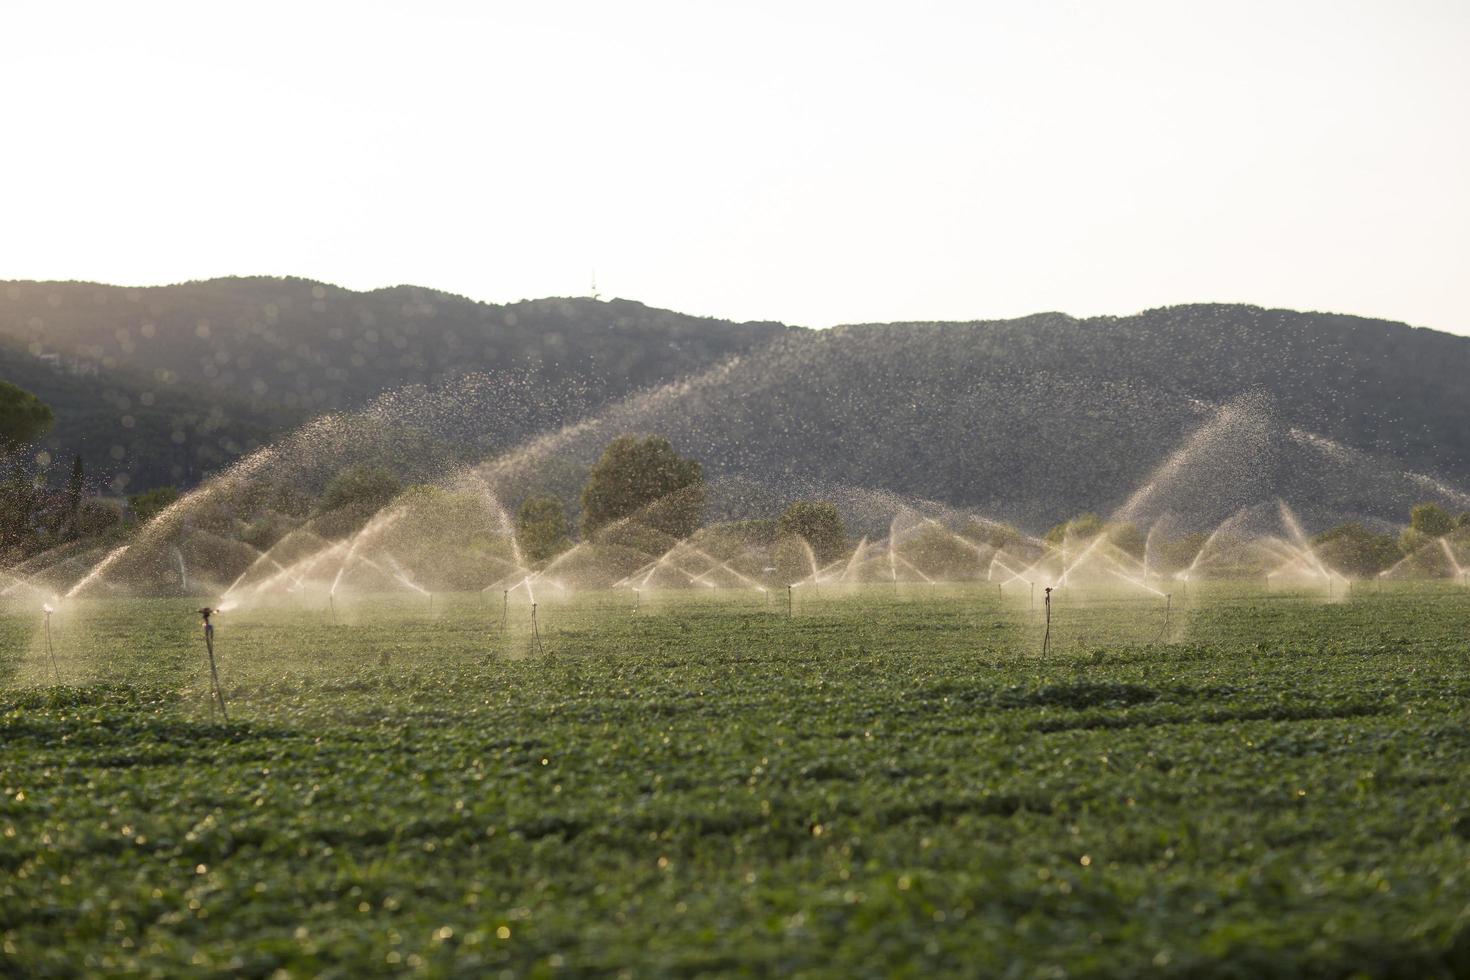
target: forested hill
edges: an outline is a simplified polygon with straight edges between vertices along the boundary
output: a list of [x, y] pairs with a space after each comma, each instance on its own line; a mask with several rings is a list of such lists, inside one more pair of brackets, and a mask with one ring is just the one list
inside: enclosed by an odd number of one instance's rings
[[688, 316], [624, 300], [546, 299], [497, 306], [407, 285], [359, 293], [302, 279], [230, 278], [151, 288], [132, 288], [73, 282], [0, 282], [0, 376], [38, 394], [59, 413], [52, 448], [59, 453], [80, 449], [100, 467], [124, 472], [130, 486], [192, 482], [277, 433], [321, 414], [360, 406], [385, 391], [413, 384], [434, 385], [456, 376], [484, 372], [506, 377], [507, 398], [498, 436], [508, 443], [632, 392], [694, 374], [730, 357], [759, 348], [789, 328], [773, 323], [740, 324]]
[[1052, 312], [1013, 320], [968, 323], [876, 324], [843, 328], [855, 334], [901, 335], [914, 349], [937, 345], [978, 371], [1066, 378], [1070, 381], [1123, 384], [1143, 392], [1168, 393], [1218, 403], [1255, 389], [1270, 395], [1286, 420], [1359, 449], [1390, 454], [1417, 468], [1470, 479], [1470, 338], [1389, 321], [1335, 314], [1275, 310], [1236, 304], [1196, 304], [1150, 310], [1133, 316], [1078, 319]]
[[[321, 413], [357, 407], [386, 390], [487, 371], [505, 379], [503, 406], [486, 419], [498, 446], [598, 413], [634, 393], [680, 378], [698, 378], [738, 354], [741, 364], [712, 374], [652, 415], [626, 406], [612, 414], [619, 424], [665, 428], [718, 471], [796, 473], [986, 507], [1026, 497], [1045, 515], [1125, 493], [1206, 416], [1203, 410], [1249, 392], [1261, 397], [1278, 432], [1317, 433], [1398, 467], [1470, 484], [1470, 338], [1358, 317], [1223, 305], [1179, 305], [1130, 316], [1083, 319], [1048, 313], [1007, 321], [855, 325], [824, 331], [696, 318], [621, 300], [551, 299], [496, 306], [409, 286], [359, 293], [304, 280], [254, 278], [139, 289], [79, 283], [0, 283], [0, 376], [37, 393], [59, 411], [53, 451], [84, 450], [95, 472], [117, 466], [133, 487], [192, 482], [254, 445]], [[1289, 481], [1290, 453], [1270, 464]], [[1343, 502], [1343, 510], [1374, 510], [1362, 499]]]

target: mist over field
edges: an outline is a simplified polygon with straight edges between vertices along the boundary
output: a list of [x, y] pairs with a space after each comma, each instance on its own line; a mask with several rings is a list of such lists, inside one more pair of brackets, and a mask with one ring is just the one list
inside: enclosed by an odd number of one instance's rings
[[443, 449], [471, 459], [507, 451], [537, 434], [610, 415], [631, 431], [664, 432], [718, 474], [850, 484], [978, 508], [1041, 529], [1083, 510], [1116, 507], [1213, 412], [1246, 395], [1258, 405], [1249, 471], [1261, 499], [1284, 495], [1319, 518], [1396, 520], [1433, 479], [1457, 486], [1469, 477], [1464, 376], [1470, 369], [1470, 340], [1383, 321], [1236, 306], [1187, 306], [1081, 321], [1053, 313], [1001, 322], [866, 325], [814, 331], [772, 323], [740, 324], [690, 317], [621, 300], [563, 299], [494, 306], [408, 286], [362, 294], [299, 280], [239, 279], [143, 290], [75, 283], [11, 283], [0, 292], [0, 358], [10, 379], [41, 394], [62, 420], [43, 447], [58, 461], [80, 451], [92, 461], [98, 488], [126, 494], [165, 484], [188, 487], [317, 415], [361, 409], [382, 395], [415, 385], [441, 392], [481, 373], [488, 378], [461, 409], [474, 432]]
[[1387, 980], [1470, 977], [1470, 378], [1470, 6], [1456, 0], [1063, 3], [678, 2], [210, 4], [8, 4], [0, 252], [0, 977], [929, 977]]

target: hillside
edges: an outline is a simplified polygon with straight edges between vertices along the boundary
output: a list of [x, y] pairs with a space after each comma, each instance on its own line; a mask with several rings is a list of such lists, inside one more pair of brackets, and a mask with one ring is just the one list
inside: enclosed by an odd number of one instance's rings
[[384, 391], [411, 385], [435, 385], [472, 372], [504, 376], [508, 390], [504, 412], [494, 421], [503, 446], [634, 391], [706, 369], [729, 356], [753, 350], [788, 329], [776, 324], [740, 324], [690, 317], [622, 300], [548, 299], [498, 306], [408, 286], [361, 293], [299, 279], [233, 278], [152, 288], [127, 288], [86, 283], [14, 282], [0, 284], [0, 376], [34, 391], [59, 411], [52, 448], [59, 454], [80, 450], [99, 467], [118, 470], [132, 486], [192, 482], [280, 432], [319, 415], [360, 406]]
[[[1124, 317], [1078, 320], [1053, 313], [1005, 322], [870, 325], [797, 333], [688, 385], [675, 397], [639, 398], [617, 405], [600, 418], [538, 448], [539, 456], [585, 464], [610, 437], [624, 431], [657, 431], [705, 462], [710, 472], [765, 487], [741, 491], [748, 501], [867, 487], [977, 509], [1037, 530], [1084, 510], [1114, 511], [1152, 481], [1156, 488], [1134, 504], [1139, 520], [1171, 515], [1195, 528], [1213, 525], [1240, 508], [1282, 496], [1318, 526], [1344, 517], [1400, 521], [1414, 501], [1435, 499], [1458, 511], [1470, 509], [1470, 497], [1441, 482], [1464, 483], [1470, 439], [1470, 392], [1458, 380], [1470, 375], [1470, 340], [1373, 320], [1233, 306], [1187, 306]], [[529, 481], [540, 462], [502, 467]], [[1180, 463], [1164, 474], [1154, 472], [1176, 453]], [[752, 516], [743, 503], [729, 516]]]
[[0, 377], [39, 395], [55, 412], [56, 425], [44, 448], [69, 470], [70, 453], [82, 453], [97, 490], [122, 492], [134, 487], [170, 483], [190, 485], [231, 463], [246, 451], [267, 441], [296, 422], [294, 415], [225, 395], [215, 396], [184, 385], [161, 384], [139, 370], [121, 367], [104, 368], [55, 356], [38, 356], [13, 337], [0, 335]]
[[[0, 287], [0, 375], [35, 391], [58, 409], [57, 453], [81, 447], [100, 469], [115, 464], [134, 486], [194, 481], [240, 453], [316, 415], [358, 408], [386, 391], [484, 372], [499, 380], [466, 404], [454, 427], [474, 452], [500, 452], [572, 421], [593, 421], [552, 444], [561, 474], [573, 473], [619, 430], [660, 431], [706, 462], [712, 474], [789, 485], [836, 485], [880, 489], [983, 509], [1035, 526], [1080, 510], [1119, 506], [1169, 454], [1233, 400], [1232, 444], [1196, 453], [1192, 469], [1212, 476], [1195, 491], [1227, 504], [1279, 493], [1322, 515], [1399, 516], [1404, 499], [1442, 494], [1421, 472], [1454, 483], [1470, 482], [1470, 340], [1387, 321], [1231, 305], [1191, 305], [1089, 320], [1048, 313], [1009, 321], [856, 325], [824, 331], [699, 319], [620, 300], [562, 299], [493, 306], [406, 286], [360, 294], [302, 280], [228, 279], [145, 290], [71, 283], [11, 283]], [[675, 379], [694, 379], [676, 392], [639, 396]]]

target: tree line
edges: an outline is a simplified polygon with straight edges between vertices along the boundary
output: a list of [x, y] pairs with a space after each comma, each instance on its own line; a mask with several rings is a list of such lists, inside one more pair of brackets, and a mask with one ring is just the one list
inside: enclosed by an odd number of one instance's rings
[[[543, 567], [581, 540], [630, 534], [633, 527], [672, 540], [686, 539], [705, 526], [705, 472], [699, 461], [681, 456], [664, 436], [622, 435], [611, 442], [585, 476], [575, 527], [562, 498], [545, 492], [521, 500], [512, 521], [524, 562]], [[174, 486], [162, 486], [127, 497], [126, 504], [88, 494], [84, 461], [76, 455], [64, 487], [53, 487], [50, 460], [34, 460], [27, 452], [55, 424], [52, 412], [39, 398], [15, 385], [0, 381], [0, 455], [9, 462], [0, 491], [0, 555], [8, 564], [71, 541], [125, 536], [131, 528], [146, 523], [180, 497]], [[235, 515], [203, 515], [201, 525], [264, 551], [298, 523], [314, 519], [327, 532], [349, 534], [380, 509], [412, 490], [384, 466], [362, 465], [342, 470], [314, 500], [297, 488], [261, 488], [258, 496], [270, 498], [261, 515], [246, 521]], [[1371, 530], [1360, 522], [1344, 523], [1317, 534], [1311, 541], [1322, 560], [1346, 576], [1371, 578], [1440, 539], [1470, 531], [1470, 513], [1454, 514], [1431, 502], [1413, 506], [1407, 525], [1396, 535]], [[825, 500], [796, 500], [773, 520], [749, 520], [712, 529], [745, 542], [779, 549], [782, 542], [799, 542], [805, 551], [776, 558], [785, 565], [826, 564], [853, 550], [839, 507]], [[1142, 558], [1147, 543], [1141, 529], [1128, 524], [1110, 524], [1090, 512], [1051, 527], [1044, 537], [1049, 544], [1087, 540], [1104, 533], [1115, 547]], [[1199, 552], [1206, 536], [1197, 534], [1157, 540], [1150, 548], [1156, 564], [1183, 567]], [[934, 562], [973, 563], [972, 555], [945, 535], [920, 529], [914, 546], [927, 551]], [[1016, 528], [976, 522], [950, 538], [1002, 548], [1025, 540]]]

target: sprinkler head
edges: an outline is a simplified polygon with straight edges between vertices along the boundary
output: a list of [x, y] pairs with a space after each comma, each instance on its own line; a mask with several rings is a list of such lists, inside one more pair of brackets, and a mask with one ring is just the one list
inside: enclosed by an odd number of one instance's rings
[[55, 611], [53, 606], [48, 603], [43, 606], [43, 610], [44, 614], [48, 617]]
[[218, 609], [208, 607], [204, 607], [197, 610], [205, 626], [210, 625], [210, 620], [211, 616], [219, 611]]

